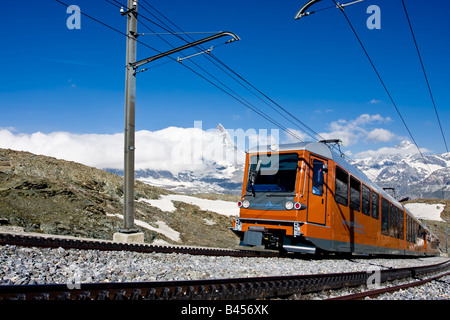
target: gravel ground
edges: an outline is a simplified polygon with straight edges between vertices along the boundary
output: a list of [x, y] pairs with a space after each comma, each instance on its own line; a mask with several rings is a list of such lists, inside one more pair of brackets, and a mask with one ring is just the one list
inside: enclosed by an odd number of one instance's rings
[[[213, 257], [182, 254], [143, 253], [121, 251], [104, 251], [92, 250], [36, 248], [20, 247], [12, 245], [0, 246], [0, 285], [40, 284], [55, 283], [66, 284], [94, 282], [154, 281], [247, 277], [345, 272], [360, 271], [366, 271], [375, 266], [382, 269], [434, 264], [445, 260], [445, 258], [438, 257], [405, 259], [352, 259], [338, 260], [328, 259], [318, 260], [312, 259], [260, 258]], [[443, 299], [449, 299], [450, 286], [447, 276], [447, 281], [433, 283], [431, 288], [417, 294], [418, 299], [433, 299], [437, 297]], [[405, 298], [411, 300], [411, 295]], [[392, 299], [401, 299], [400, 296]]]
[[[396, 292], [392, 293], [386, 293], [377, 297], [377, 300], [450, 300], [450, 276], [446, 276], [434, 281], [432, 281], [421, 286], [410, 288], [406, 290], [400, 290]], [[370, 298], [366, 298], [366, 300], [371, 300]]]

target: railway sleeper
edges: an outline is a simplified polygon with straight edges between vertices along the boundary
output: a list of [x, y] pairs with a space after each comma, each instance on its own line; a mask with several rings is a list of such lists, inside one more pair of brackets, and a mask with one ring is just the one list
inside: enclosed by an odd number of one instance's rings
[[126, 294], [126, 291], [124, 290], [121, 290], [117, 291], [114, 295], [113, 300], [128, 300], [128, 298]]
[[195, 294], [195, 288], [192, 286], [188, 286], [186, 289], [186, 291], [184, 295], [182, 300], [194, 300]]
[[141, 300], [143, 299], [142, 292], [140, 289], [134, 289], [130, 296], [130, 300]]
[[56, 296], [56, 300], [71, 300], [71, 293], [69, 292], [64, 292]]

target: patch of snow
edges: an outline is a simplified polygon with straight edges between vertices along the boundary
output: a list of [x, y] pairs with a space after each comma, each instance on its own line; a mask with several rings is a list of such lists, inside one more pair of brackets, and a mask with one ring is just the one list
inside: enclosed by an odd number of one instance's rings
[[[165, 222], [161, 221], [157, 221], [156, 224], [160, 227], [158, 228], [152, 227], [151, 225], [143, 221], [139, 220], [134, 220], [135, 224], [149, 230], [162, 234], [168, 238], [172, 240], [177, 242], [180, 241], [180, 233], [177, 231], [169, 227]], [[107, 216], [112, 216], [117, 217], [123, 219], [123, 215], [119, 214], [107, 214]]]
[[206, 225], [214, 225], [217, 224], [213, 221], [209, 219], [204, 218], [203, 221], [204, 221]]
[[176, 209], [173, 203], [170, 199], [165, 198], [154, 200], [150, 200], [142, 198], [137, 201], [139, 202], [144, 202], [149, 204], [154, 207], [156, 207], [165, 212], [174, 212]]
[[157, 207], [166, 212], [171, 212], [175, 211], [175, 206], [173, 205], [173, 201], [178, 201], [198, 206], [201, 210], [210, 211], [223, 215], [228, 216], [239, 216], [239, 208], [235, 202], [219, 200], [214, 200], [204, 199], [192, 196], [171, 194], [172, 195], [163, 195], [157, 200], [149, 200], [141, 198], [138, 201], [147, 203], [152, 206]]
[[191, 196], [183, 195], [166, 195], [161, 197], [164, 198], [169, 199], [172, 201], [179, 201], [187, 203], [198, 206], [202, 210], [206, 210], [218, 213], [219, 214], [227, 216], [239, 216], [239, 208], [235, 202], [226, 201], [220, 200], [212, 200], [199, 198]]
[[404, 205], [414, 216], [415, 217], [420, 219], [440, 221], [444, 221], [440, 216], [442, 211], [444, 210], [445, 205], [443, 204], [437, 204], [415, 203], [409, 203]]

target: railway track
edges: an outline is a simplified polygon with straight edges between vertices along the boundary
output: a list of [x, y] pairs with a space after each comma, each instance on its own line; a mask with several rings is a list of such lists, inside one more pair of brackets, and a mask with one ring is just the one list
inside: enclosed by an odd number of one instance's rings
[[[279, 298], [287, 297], [294, 294], [307, 294], [332, 289], [341, 289], [345, 287], [353, 287], [365, 285], [371, 275], [366, 272], [354, 272], [350, 273], [321, 274], [309, 275], [244, 278], [172, 281], [135, 282], [117, 283], [99, 283], [28, 285], [8, 285], [0, 286], [0, 300], [249, 300]], [[381, 283], [394, 280], [421, 276], [435, 272], [441, 272], [450, 268], [450, 260], [439, 264], [419, 267], [383, 270], [380, 271], [380, 279]]]
[[342, 301], [351, 300], [361, 300], [367, 298], [365, 297], [371, 298], [375, 298], [383, 294], [388, 293], [392, 293], [397, 291], [404, 290], [414, 287], [423, 285], [432, 281], [438, 280], [440, 278], [450, 275], [450, 272], [447, 272], [440, 274], [424, 279], [404, 284], [377, 289], [353, 294], [340, 296], [332, 298], [326, 300], [338, 300]]
[[170, 246], [160, 246], [147, 244], [129, 243], [122, 243], [104, 240], [90, 239], [83, 239], [32, 235], [28, 234], [4, 233], [0, 233], [0, 245], [10, 244], [11, 245], [35, 247], [45, 247], [56, 248], [61, 247], [67, 249], [99, 250], [112, 251], [121, 251], [123, 250], [146, 253], [178, 253], [196, 255], [222, 256], [245, 257], [280, 257], [279, 253], [267, 251], [239, 250], [216, 248], [194, 247]]
[[[362, 286], [366, 285], [373, 274], [366, 272], [344, 273], [246, 278], [168, 281], [109, 283], [79, 283], [32, 285], [0, 285], [0, 300], [192, 300], [245, 300], [266, 299], [286, 297], [296, 294], [304, 295], [331, 289]], [[101, 250], [125, 250], [143, 252], [182, 253], [204, 255], [225, 255], [241, 257], [251, 257], [278, 256], [278, 253], [220, 249], [215, 249], [168, 246], [155, 246], [144, 244], [127, 244], [108, 241], [72, 239], [53, 237], [43, 237], [28, 235], [4, 233], [0, 233], [0, 245], [8, 244], [21, 246], [54, 247]], [[444, 271], [450, 269], [450, 260], [439, 264], [427, 266], [382, 270], [377, 274], [379, 283], [400, 279], [421, 277], [427, 274]], [[362, 294], [350, 296], [344, 299], [363, 299]]]

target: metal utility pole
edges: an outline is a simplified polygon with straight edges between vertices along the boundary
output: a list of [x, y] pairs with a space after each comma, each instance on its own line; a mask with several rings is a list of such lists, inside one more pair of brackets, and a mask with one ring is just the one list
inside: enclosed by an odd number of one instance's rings
[[121, 15], [127, 15], [127, 35], [126, 58], [125, 102], [125, 121], [124, 144], [124, 212], [123, 229], [119, 232], [128, 233], [134, 233], [138, 231], [134, 227], [134, 179], [135, 147], [135, 109], [136, 87], [136, 77], [135, 70], [132, 65], [136, 61], [137, 41], [136, 43], [137, 33], [137, 0], [128, 0], [128, 10]]
[[183, 50], [225, 36], [232, 36], [233, 38], [226, 43], [239, 40], [238, 36], [230, 32], [220, 32], [214, 35], [145, 59], [136, 62], [137, 40], [137, 0], [128, 0], [128, 9], [125, 13], [121, 8], [122, 16], [127, 15], [127, 32], [126, 65], [125, 98], [125, 123], [124, 146], [124, 206], [123, 211], [124, 215], [123, 224], [123, 229], [119, 229], [119, 233], [114, 233], [114, 240], [124, 242], [143, 242], [143, 234], [134, 226], [134, 184], [135, 176], [134, 172], [135, 158], [135, 108], [136, 86], [136, 78], [137, 68], [145, 64], [155, 60]]

